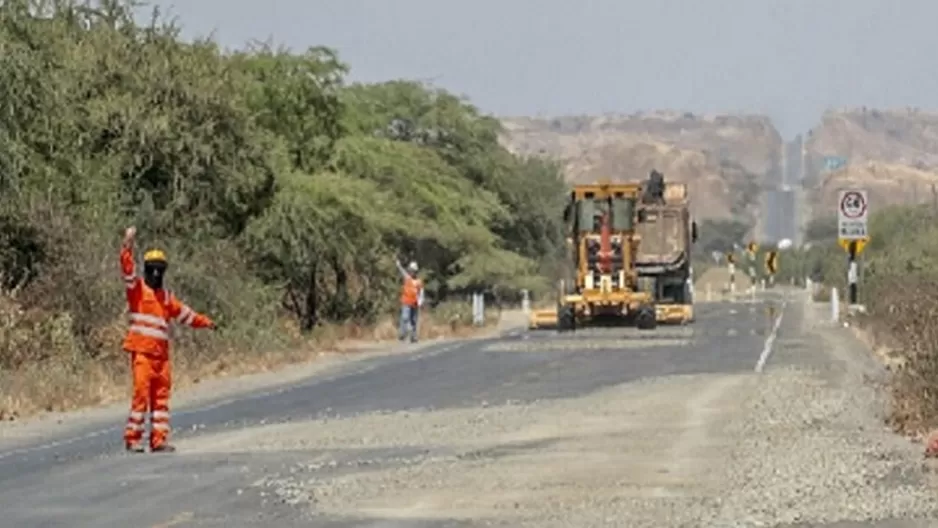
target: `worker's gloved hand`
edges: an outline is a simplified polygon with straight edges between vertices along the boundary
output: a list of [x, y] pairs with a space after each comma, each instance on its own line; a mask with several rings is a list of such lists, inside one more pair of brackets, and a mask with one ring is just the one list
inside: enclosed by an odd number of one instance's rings
[[136, 234], [136, 228], [133, 226], [129, 226], [125, 231], [124, 237], [122, 242], [125, 247], [131, 247], [134, 242]]

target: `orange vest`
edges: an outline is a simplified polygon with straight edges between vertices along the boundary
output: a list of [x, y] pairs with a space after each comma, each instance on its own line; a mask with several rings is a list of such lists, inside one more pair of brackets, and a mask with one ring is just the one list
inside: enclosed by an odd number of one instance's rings
[[159, 358], [168, 358], [170, 350], [170, 324], [171, 320], [196, 328], [203, 328], [211, 325], [211, 319], [196, 312], [184, 304], [170, 292], [166, 290], [154, 290], [145, 284], [143, 280], [135, 275], [134, 270], [133, 254], [129, 248], [123, 248], [121, 252], [121, 266], [124, 276], [130, 319], [130, 325], [122, 347], [127, 351], [140, 353]]
[[411, 306], [417, 306], [418, 304], [419, 293], [423, 283], [418, 279], [407, 276], [404, 280], [401, 292], [400, 302], [404, 305]]

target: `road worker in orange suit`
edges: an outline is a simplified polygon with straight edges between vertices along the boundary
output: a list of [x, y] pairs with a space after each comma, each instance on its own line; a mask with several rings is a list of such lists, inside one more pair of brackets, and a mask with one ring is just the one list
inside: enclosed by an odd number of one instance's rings
[[398, 259], [396, 265], [403, 280], [400, 300], [401, 306], [399, 329], [399, 340], [404, 341], [409, 333], [411, 342], [417, 342], [418, 315], [420, 307], [422, 307], [424, 299], [424, 289], [422, 281], [417, 276], [418, 266], [416, 262], [410, 262], [407, 268], [403, 267]]
[[197, 313], [183, 303], [171, 292], [163, 288], [163, 280], [168, 264], [164, 253], [157, 249], [149, 250], [144, 257], [144, 273], [142, 279], [136, 275], [133, 248], [136, 231], [133, 226], [126, 230], [120, 254], [120, 263], [126, 289], [126, 295], [130, 316], [130, 325], [122, 347], [130, 354], [133, 379], [133, 393], [130, 412], [124, 434], [126, 450], [137, 452], [144, 452], [143, 437], [145, 429], [144, 417], [149, 410], [150, 426], [149, 444], [152, 452], [170, 452], [176, 449], [167, 442], [170, 430], [168, 405], [171, 391], [170, 330], [171, 320], [196, 328], [215, 329], [215, 324], [207, 316]]

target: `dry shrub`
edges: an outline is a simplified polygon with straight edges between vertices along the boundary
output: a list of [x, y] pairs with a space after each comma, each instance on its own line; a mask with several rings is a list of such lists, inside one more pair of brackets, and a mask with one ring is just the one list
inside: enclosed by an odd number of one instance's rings
[[938, 425], [938, 323], [938, 277], [930, 273], [919, 273], [910, 275], [890, 275], [882, 277], [869, 285], [869, 314], [863, 321], [877, 345], [885, 346], [900, 353], [905, 362], [905, 368], [894, 373], [891, 387], [893, 399], [893, 407], [888, 420], [889, 424], [898, 431], [906, 433], [917, 433]]

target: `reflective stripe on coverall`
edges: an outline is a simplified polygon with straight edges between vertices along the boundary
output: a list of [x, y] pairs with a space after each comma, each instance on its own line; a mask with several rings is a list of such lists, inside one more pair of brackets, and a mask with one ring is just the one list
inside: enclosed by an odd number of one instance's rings
[[130, 248], [125, 247], [121, 249], [120, 258], [130, 316], [130, 325], [122, 347], [130, 354], [133, 379], [133, 393], [130, 412], [124, 434], [125, 442], [139, 442], [143, 436], [145, 415], [149, 409], [151, 426], [150, 447], [157, 447], [165, 443], [169, 434], [169, 401], [172, 382], [170, 355], [170, 319], [197, 329], [212, 326], [212, 321], [206, 316], [195, 312], [165, 289], [155, 290], [146, 285], [142, 279], [135, 274], [134, 256]]

